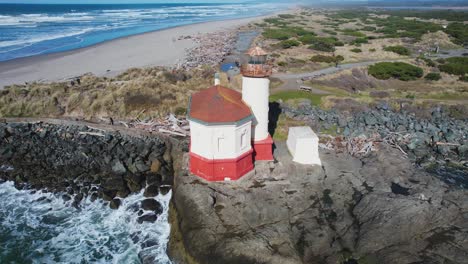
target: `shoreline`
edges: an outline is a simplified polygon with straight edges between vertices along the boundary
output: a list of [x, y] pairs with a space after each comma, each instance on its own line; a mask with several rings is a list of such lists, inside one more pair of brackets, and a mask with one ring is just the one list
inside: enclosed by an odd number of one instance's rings
[[191, 36], [216, 32], [224, 30], [234, 30], [251, 22], [277, 14], [273, 13], [267, 15], [242, 18], [211, 21], [179, 26], [132, 35], [102, 42], [90, 46], [72, 50], [54, 53], [37, 55], [0, 62], [0, 89], [13, 84], [23, 84], [27, 82], [43, 82], [64, 81], [88, 73], [92, 73], [98, 76], [114, 76], [130, 68], [137, 67], [164, 66], [169, 67], [183, 61], [186, 57], [186, 51], [199, 45], [192, 39], [178, 39], [182, 36]]

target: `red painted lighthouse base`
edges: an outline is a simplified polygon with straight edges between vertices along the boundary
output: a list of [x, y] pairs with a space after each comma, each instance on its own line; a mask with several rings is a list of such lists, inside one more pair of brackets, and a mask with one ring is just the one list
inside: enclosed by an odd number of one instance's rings
[[250, 151], [237, 158], [233, 159], [211, 160], [205, 158], [193, 153], [190, 153], [190, 172], [208, 181], [223, 181], [227, 179], [232, 180], [236, 180], [240, 178], [254, 169], [253, 160], [253, 150]]
[[272, 138], [269, 134], [268, 137], [264, 140], [259, 141], [255, 141], [253, 142], [254, 152], [254, 157], [255, 161], [272, 161], [274, 160], [273, 155], [273, 143], [274, 143]]

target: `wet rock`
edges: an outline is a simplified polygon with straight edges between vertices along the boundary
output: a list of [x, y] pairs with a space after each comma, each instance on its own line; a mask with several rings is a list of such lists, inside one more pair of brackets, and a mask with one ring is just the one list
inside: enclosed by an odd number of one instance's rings
[[138, 217], [137, 222], [141, 224], [141, 223], [146, 222], [154, 223], [157, 219], [158, 218], [156, 214], [150, 213], [151, 214], [146, 214]]
[[161, 186], [159, 189], [160, 193], [163, 195], [165, 195], [169, 193], [171, 189], [171, 187], [169, 186]]
[[144, 194], [145, 197], [154, 197], [158, 195], [159, 191], [159, 187], [156, 185], [151, 185], [147, 187], [146, 188]]
[[114, 161], [113, 165], [112, 166], [112, 171], [117, 174], [122, 175], [126, 173], [127, 171], [127, 170], [124, 165], [121, 161]]
[[158, 214], [162, 213], [162, 211], [163, 209], [161, 204], [157, 201], [153, 199], [146, 199], [142, 201], [141, 205], [142, 209], [149, 211], [153, 211]]
[[110, 208], [113, 209], [117, 209], [119, 208], [121, 204], [121, 200], [119, 199], [112, 199], [109, 204]]

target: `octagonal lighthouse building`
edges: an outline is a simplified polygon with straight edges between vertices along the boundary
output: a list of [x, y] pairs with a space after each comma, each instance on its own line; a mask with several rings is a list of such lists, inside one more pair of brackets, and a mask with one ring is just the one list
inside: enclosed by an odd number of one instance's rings
[[219, 80], [215, 80], [215, 86], [196, 93], [191, 96], [188, 111], [188, 118], [190, 125], [191, 137], [190, 142], [190, 172], [209, 181], [237, 180], [254, 169], [254, 161], [262, 160], [266, 161], [273, 160], [273, 141], [268, 132], [269, 90], [270, 82], [268, 78], [271, 74], [271, 67], [266, 64], [267, 54], [260, 47], [248, 50], [249, 62], [241, 67], [242, 81], [242, 93], [219, 85]]

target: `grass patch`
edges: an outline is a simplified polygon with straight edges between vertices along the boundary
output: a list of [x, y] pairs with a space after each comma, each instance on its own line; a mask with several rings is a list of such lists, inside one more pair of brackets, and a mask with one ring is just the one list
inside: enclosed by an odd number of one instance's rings
[[293, 100], [306, 99], [310, 101], [312, 105], [316, 105], [317, 106], [321, 104], [322, 97], [324, 97], [324, 95], [319, 95], [304, 91], [282, 91], [277, 93], [270, 95], [270, 101], [276, 101], [280, 100], [280, 99], [284, 101]]
[[300, 126], [305, 126], [306, 124], [302, 121], [294, 120], [287, 117], [283, 114], [280, 114], [275, 131], [274, 130], [273, 139], [276, 141], [286, 141], [288, 136], [289, 131], [289, 127]]

